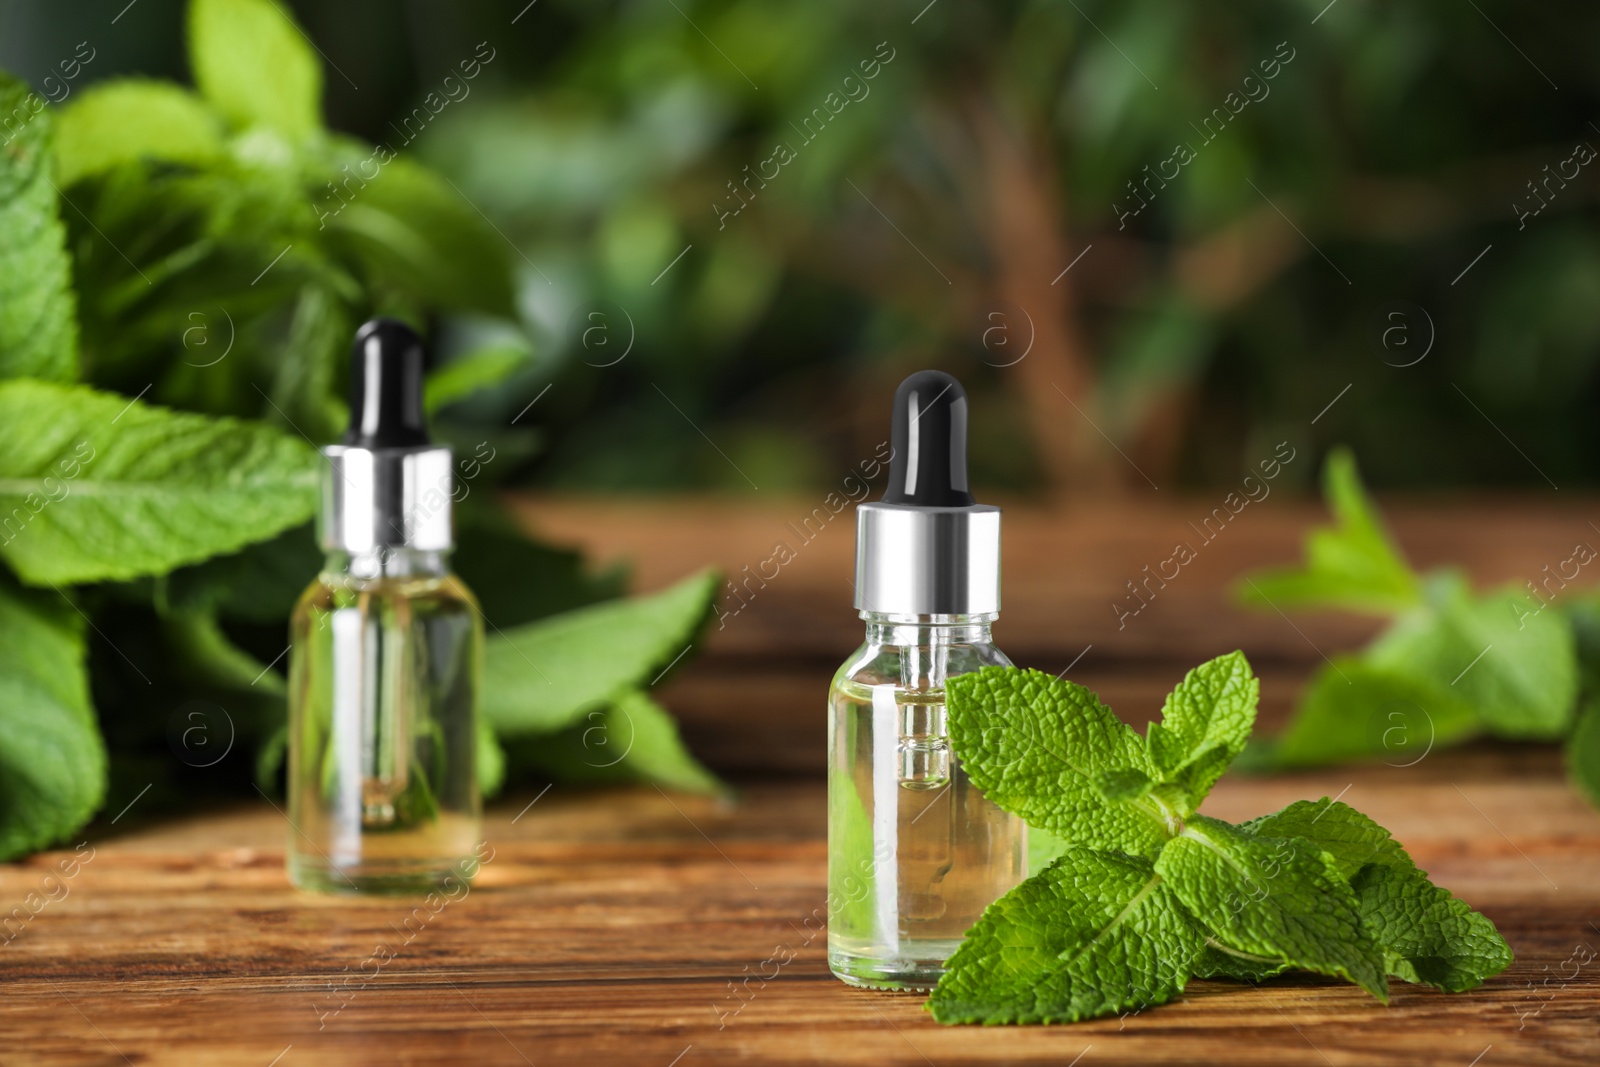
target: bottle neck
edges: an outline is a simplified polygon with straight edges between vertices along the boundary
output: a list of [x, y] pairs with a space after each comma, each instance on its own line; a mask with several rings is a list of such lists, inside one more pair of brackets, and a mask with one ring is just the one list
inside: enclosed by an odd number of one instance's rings
[[863, 610], [859, 615], [866, 623], [866, 638], [869, 644], [900, 646], [973, 645], [993, 643], [991, 628], [999, 613], [922, 615], [897, 615]]
[[448, 551], [382, 546], [356, 553], [339, 550], [327, 551], [323, 568], [326, 573], [345, 575], [362, 579], [420, 577], [444, 577], [450, 573]]

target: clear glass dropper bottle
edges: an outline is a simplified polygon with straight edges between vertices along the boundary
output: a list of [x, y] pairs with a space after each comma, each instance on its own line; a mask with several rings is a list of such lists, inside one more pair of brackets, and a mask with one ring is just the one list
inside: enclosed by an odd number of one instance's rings
[[482, 650], [481, 616], [471, 594], [449, 569], [453, 467], [450, 449], [430, 443], [422, 411], [423, 353], [420, 338], [399, 321], [375, 320], [360, 327], [352, 350], [350, 427], [341, 443], [326, 447], [319, 531], [327, 562], [300, 599], [291, 617], [288, 870], [300, 888], [334, 892], [414, 892], [466, 881], [475, 871], [474, 850], [479, 841], [480, 802], [475, 768], [477, 696]]
[[890, 483], [882, 500], [859, 506], [855, 604], [867, 627], [866, 641], [836, 674], [829, 697], [829, 963], [834, 974], [850, 984], [885, 989], [927, 989], [937, 982], [950, 955], [985, 907], [1026, 877], [1026, 826], [982, 796], [969, 782], [950, 746], [944, 692], [947, 679], [991, 665], [1010, 665], [989, 634], [999, 608], [1000, 511], [975, 503], [968, 489], [966, 465], [967, 401], [961, 385], [947, 374], [925, 370], [905, 379], [895, 395]]

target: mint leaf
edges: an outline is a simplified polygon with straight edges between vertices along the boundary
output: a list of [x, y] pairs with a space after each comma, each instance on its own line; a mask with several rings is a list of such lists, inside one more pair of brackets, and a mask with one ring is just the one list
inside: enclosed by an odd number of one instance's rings
[[[377, 285], [394, 285], [429, 306], [473, 310], [509, 317], [515, 314], [508, 242], [454, 188], [433, 172], [401, 157], [384, 163], [380, 171], [347, 202], [335, 198], [332, 205], [323, 207], [328, 235], [360, 260]], [[334, 163], [348, 163], [353, 172], [372, 156], [371, 149], [341, 141]], [[336, 184], [345, 172], [329, 165]]]
[[1429, 581], [1427, 605], [1405, 613], [1366, 651], [1368, 663], [1427, 678], [1450, 689], [1475, 708], [1482, 722], [1499, 736], [1527, 739], [1552, 739], [1562, 736], [1569, 726], [1577, 696], [1578, 678], [1575, 641], [1566, 617], [1554, 611], [1519, 617], [1509, 602], [1521, 594], [1513, 590], [1473, 599], [1461, 578], [1444, 573]]
[[253, 690], [262, 697], [283, 696], [288, 692], [285, 677], [235, 645], [224, 632], [215, 615], [206, 611], [174, 612], [162, 618], [163, 635], [174, 654], [173, 666], [184, 681], [197, 685], [248, 692]]
[[1324, 469], [1324, 493], [1336, 525], [1312, 529], [1305, 542], [1305, 563], [1302, 567], [1272, 569], [1252, 574], [1236, 590], [1246, 603], [1267, 604], [1280, 608], [1303, 607], [1333, 607], [1385, 615], [1417, 605], [1421, 599], [1421, 586], [1362, 486], [1352, 452], [1341, 447], [1328, 454]]
[[1562, 601], [1560, 610], [1570, 624], [1574, 634], [1581, 686], [1588, 693], [1600, 692], [1600, 595], [1591, 592], [1574, 595]]
[[553, 732], [577, 723], [583, 713], [632, 689], [652, 684], [658, 674], [690, 649], [708, 615], [721, 577], [708, 570], [655, 594], [604, 603], [501, 632], [491, 626], [486, 646], [481, 711], [501, 737]]
[[630, 689], [605, 705], [587, 710], [574, 725], [553, 736], [510, 740], [509, 760], [520, 770], [538, 769], [563, 782], [594, 784], [642, 781], [685, 792], [708, 793], [727, 792], [723, 783], [692, 756], [681, 740], [672, 715], [642, 692]]
[[1183, 991], [1190, 963], [1204, 950], [1205, 938], [1148, 861], [1075, 847], [1067, 850], [1055, 863], [990, 905], [947, 964], [947, 969], [927, 1004], [940, 1023], [1037, 1023], [1068, 1022], [1167, 1002]]
[[1229, 948], [1255, 956], [1277, 959], [1296, 967], [1351, 980], [1382, 1001], [1388, 1002], [1382, 955], [1362, 924], [1355, 895], [1332, 860], [1315, 847], [1294, 838], [1259, 837], [1221, 821], [1198, 815], [1191, 818], [1181, 834], [1162, 850], [1154, 866], [1186, 908]]
[[1235, 756], [1243, 750], [1253, 728], [1259, 697], [1259, 684], [1242, 653], [1236, 651], [1193, 668], [1165, 700], [1161, 721], [1151, 723], [1146, 734], [1151, 757], [1163, 782], [1177, 785], [1188, 797], [1185, 815], [1195, 810]]
[[486, 799], [496, 796], [504, 786], [506, 775], [506, 755], [492, 729], [480, 715], [477, 721], [476, 737], [475, 770], [481, 796]]
[[1057, 836], [1037, 827], [1029, 826], [1027, 830], [1028, 860], [1028, 873], [1032, 875], [1037, 874], [1065, 852], [1070, 845]]
[[1143, 771], [1135, 768], [1106, 770], [1094, 776], [1094, 785], [1098, 792], [1108, 801], [1124, 801], [1136, 799], [1149, 793], [1156, 783]]
[[1429, 984], [1453, 993], [1472, 988], [1508, 967], [1512, 953], [1491, 921], [1431, 882], [1388, 831], [1367, 816], [1346, 804], [1325, 798], [1319, 802], [1298, 801], [1279, 812], [1246, 823], [1244, 829], [1266, 836], [1290, 837], [1310, 843], [1329, 856], [1356, 893], [1363, 926], [1382, 950], [1387, 973], [1410, 982]]
[[1396, 767], [1408, 766], [1425, 757], [1433, 747], [1454, 744], [1482, 731], [1478, 711], [1455, 690], [1397, 668], [1376, 667], [1354, 657], [1337, 656], [1313, 677], [1288, 727], [1273, 740], [1251, 744], [1240, 765], [1251, 770], [1312, 766], [1377, 756]]
[[52, 592], [36, 593], [14, 589], [8, 582], [0, 586], [0, 860], [15, 858], [59, 841], [85, 824], [104, 800], [107, 769], [106, 754], [89, 698], [81, 618], [64, 598]]
[[77, 331], [70, 262], [65, 249], [65, 231], [58, 213], [57, 194], [50, 177], [50, 135], [53, 118], [48, 105], [24, 83], [0, 71], [0, 115], [7, 116], [5, 145], [0, 146], [0, 232], [5, 235], [0, 245], [0, 377], [27, 377], [71, 381], [77, 370]]
[[265, 538], [309, 518], [315, 503], [317, 455], [307, 444], [265, 427], [236, 420], [170, 412], [113, 394], [30, 381], [0, 382], [0, 553], [27, 582], [64, 584], [161, 573]]
[[1004, 809], [1073, 843], [1139, 854], [1153, 853], [1166, 840], [1178, 817], [1150, 794], [1122, 801], [1108, 801], [1098, 788], [1103, 774], [1136, 770], [1153, 779], [1155, 771], [1142, 738], [1119, 720], [1089, 689], [1038, 671], [1001, 667], [987, 667], [951, 680], [946, 688], [952, 740], [966, 773], [986, 797]]
[[1490, 920], [1444, 890], [1432, 884], [1424, 873], [1409, 863], [1403, 866], [1370, 865], [1353, 878], [1351, 884], [1359, 900], [1362, 923], [1382, 948], [1388, 973], [1410, 982], [1428, 984], [1449, 992], [1466, 991], [1508, 968], [1513, 953]]
[[516, 372], [531, 366], [531, 354], [526, 346], [512, 343], [499, 343], [477, 349], [458, 358], [429, 374], [425, 386], [424, 400], [427, 412], [431, 415], [439, 409], [500, 384]]
[[[624, 595], [628, 574], [626, 565], [614, 565], [592, 574], [581, 551], [556, 547], [533, 540], [513, 519], [492, 502], [477, 506], [489, 490], [478, 486], [457, 511], [455, 569], [477, 596], [484, 615], [503, 630]], [[480, 449], [462, 447], [457, 455], [459, 464], [473, 463]]]
[[217, 118], [200, 98], [172, 83], [126, 78], [89, 87], [61, 111], [55, 141], [55, 156], [60, 185], [64, 187], [123, 165], [147, 161], [200, 166], [216, 162], [226, 154]]
[[1368, 864], [1377, 863], [1386, 866], [1411, 866], [1413, 862], [1388, 831], [1369, 817], [1348, 805], [1325, 797], [1319, 801], [1298, 801], [1277, 812], [1243, 823], [1240, 828], [1256, 835], [1270, 837], [1294, 837], [1309, 841], [1331, 857], [1340, 874], [1348, 880]]
[[1291, 965], [1280, 960], [1267, 957], [1260, 957], [1228, 948], [1213, 939], [1194, 963], [1191, 972], [1191, 977], [1204, 979], [1223, 978], [1256, 984], [1291, 969]]
[[320, 109], [322, 78], [321, 64], [301, 30], [274, 0], [192, 0], [188, 17], [189, 59], [196, 83], [204, 96], [236, 127], [266, 127], [300, 142], [321, 128]]
[[1566, 745], [1565, 756], [1569, 778], [1588, 798], [1593, 805], [1600, 808], [1600, 700], [1591, 697], [1584, 705]]

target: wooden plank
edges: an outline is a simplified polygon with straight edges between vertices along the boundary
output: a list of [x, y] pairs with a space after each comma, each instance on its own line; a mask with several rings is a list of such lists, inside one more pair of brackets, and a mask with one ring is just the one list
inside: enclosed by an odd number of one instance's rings
[[[827, 974], [820, 920], [825, 888], [825, 806], [820, 782], [750, 785], [737, 806], [643, 789], [596, 792], [556, 787], [523, 812], [532, 794], [496, 805], [485, 831], [495, 853], [470, 894], [430, 912], [418, 899], [314, 897], [291, 891], [282, 872], [284, 820], [263, 804], [141, 826], [135, 809], [0, 952], [2, 1064], [194, 1063], [283, 1067], [356, 1062], [594, 1064], [962, 1064], [1036, 1062], [1122, 1063], [1401, 1064], [1573, 1064], [1600, 1058], [1600, 961], [1562, 968], [1577, 947], [1600, 948], [1600, 818], [1563, 786], [1549, 750], [1438, 752], [1413, 769], [1371, 768], [1222, 783], [1206, 810], [1236, 820], [1296, 799], [1340, 793], [1391, 827], [1433, 876], [1497, 920], [1519, 955], [1511, 972], [1469, 995], [1448, 996], [1399, 984], [1387, 1010], [1352, 987], [1301, 978], [1256, 987], [1196, 982], [1180, 1003], [1123, 1018], [1059, 1028], [938, 1028], [915, 997], [853, 991]], [[0, 869], [0, 900], [9, 910], [37, 891], [68, 851]]]

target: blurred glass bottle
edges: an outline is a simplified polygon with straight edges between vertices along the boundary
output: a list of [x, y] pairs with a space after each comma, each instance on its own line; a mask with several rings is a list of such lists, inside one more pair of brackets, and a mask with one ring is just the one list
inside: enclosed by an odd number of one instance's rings
[[482, 654], [482, 619], [472, 594], [449, 570], [453, 476], [451, 451], [430, 442], [422, 410], [423, 350], [415, 332], [393, 320], [374, 320], [360, 327], [351, 352], [351, 424], [341, 443], [326, 448], [319, 530], [326, 565], [299, 600], [291, 619], [288, 870], [295, 885], [311, 890], [397, 892], [423, 890], [474, 874], [481, 810], [476, 774], [477, 690]]
[[947, 959], [985, 908], [1026, 876], [1026, 826], [982, 796], [969, 782], [950, 746], [944, 689], [948, 679], [987, 666], [1010, 665], [989, 634], [999, 608], [1000, 510], [975, 503], [968, 489], [966, 467], [967, 401], [961, 385], [949, 375], [925, 370], [906, 379], [895, 394], [889, 486], [881, 501], [859, 506], [855, 604], [867, 626], [866, 642], [836, 673], [830, 696], [829, 846], [829, 963], [834, 973], [849, 984], [892, 989], [926, 989], [936, 983]]

